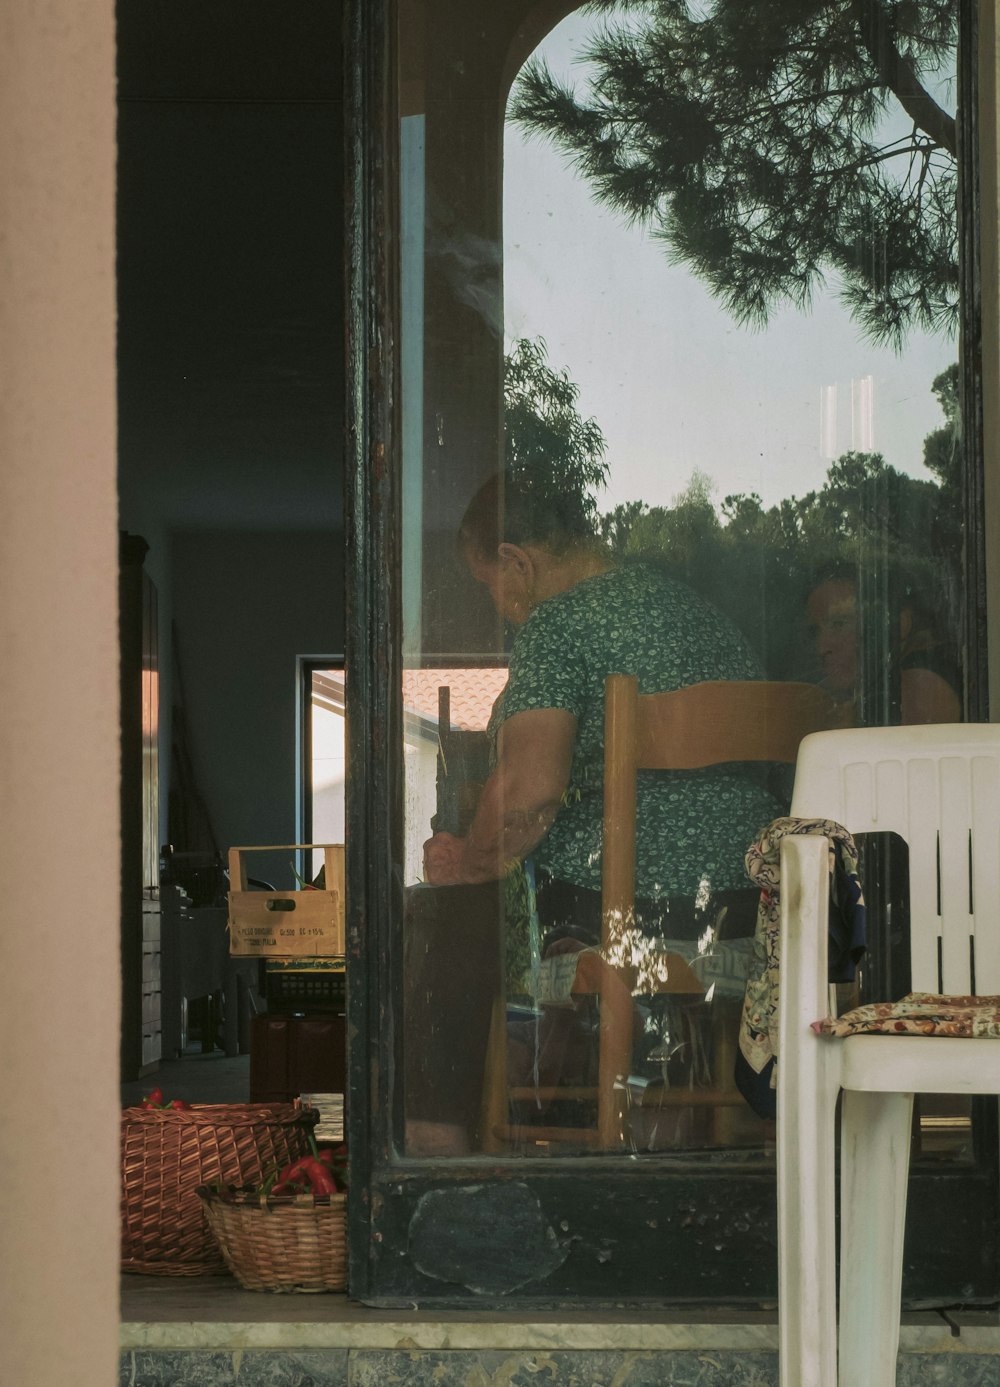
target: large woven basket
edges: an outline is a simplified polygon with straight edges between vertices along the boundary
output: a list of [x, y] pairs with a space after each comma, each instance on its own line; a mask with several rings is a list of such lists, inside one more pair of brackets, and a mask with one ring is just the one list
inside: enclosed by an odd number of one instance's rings
[[122, 1191], [122, 1269], [128, 1271], [167, 1276], [226, 1274], [226, 1265], [208, 1227], [197, 1187], [208, 1183], [259, 1184], [264, 1176], [309, 1152], [309, 1134], [319, 1117], [316, 1110], [289, 1103], [268, 1105], [238, 1104], [195, 1105], [185, 1110], [132, 1107], [123, 1110], [121, 1120]]
[[244, 1289], [277, 1292], [333, 1292], [346, 1290], [346, 1194], [320, 1196], [300, 1195], [263, 1196], [254, 1190], [200, 1188], [198, 1192], [204, 1206], [206, 1217], [227, 1265]]

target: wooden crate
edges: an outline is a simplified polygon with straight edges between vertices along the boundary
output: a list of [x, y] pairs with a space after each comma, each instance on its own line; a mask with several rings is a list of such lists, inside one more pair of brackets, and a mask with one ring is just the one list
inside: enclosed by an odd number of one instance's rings
[[[344, 845], [329, 845], [276, 845], [231, 848], [229, 854], [230, 883], [228, 920], [231, 956], [281, 959], [340, 956], [345, 952], [344, 899]], [[246, 854], [269, 851], [311, 851], [315, 848], [324, 852], [324, 889], [306, 889], [291, 891], [248, 890]]]

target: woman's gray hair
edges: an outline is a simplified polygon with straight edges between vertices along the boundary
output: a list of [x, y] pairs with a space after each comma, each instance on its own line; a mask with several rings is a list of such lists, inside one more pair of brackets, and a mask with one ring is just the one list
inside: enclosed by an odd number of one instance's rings
[[494, 557], [501, 543], [520, 545], [535, 544], [558, 554], [579, 545], [592, 543], [596, 538], [591, 514], [592, 506], [582, 494], [558, 489], [547, 470], [536, 465], [513, 471], [509, 469], [492, 474], [473, 496], [459, 528], [459, 542], [483, 557]]

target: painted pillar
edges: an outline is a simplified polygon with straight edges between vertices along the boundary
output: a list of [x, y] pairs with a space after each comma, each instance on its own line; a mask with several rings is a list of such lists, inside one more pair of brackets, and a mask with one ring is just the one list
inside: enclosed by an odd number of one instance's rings
[[107, 1387], [117, 1372], [118, 1120], [118, 810], [114, 214], [114, 5], [108, 0], [68, 6], [4, 0], [0, 22], [0, 594], [0, 1147], [5, 1214], [0, 1232], [0, 1312], [4, 1381], [47, 1387], [62, 1382]]

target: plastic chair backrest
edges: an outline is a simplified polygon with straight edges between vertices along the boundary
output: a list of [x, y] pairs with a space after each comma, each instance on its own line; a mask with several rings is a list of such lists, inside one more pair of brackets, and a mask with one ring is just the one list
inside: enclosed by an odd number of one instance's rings
[[854, 834], [882, 832], [895, 833], [908, 844], [910, 897], [911, 989], [953, 995], [1000, 993], [1000, 724], [949, 724], [820, 732], [804, 739], [799, 753], [791, 811], [797, 817], [834, 819]]

